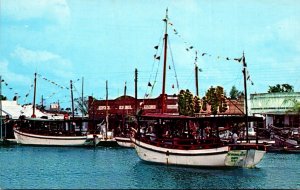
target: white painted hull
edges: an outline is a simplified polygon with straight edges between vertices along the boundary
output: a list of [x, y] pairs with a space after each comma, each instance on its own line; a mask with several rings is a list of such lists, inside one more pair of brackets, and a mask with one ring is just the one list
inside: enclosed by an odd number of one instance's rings
[[184, 150], [165, 148], [152, 145], [142, 142], [132, 138], [137, 153], [140, 158], [145, 161], [170, 165], [198, 166], [205, 167], [244, 167], [251, 168], [256, 166], [262, 159], [266, 151], [262, 150], [251, 149], [245, 150], [229, 150], [229, 146], [225, 146], [217, 148], [204, 149], [192, 150]]
[[27, 133], [22, 132], [16, 129], [14, 129], [14, 135], [18, 144], [28, 145], [32, 145], [51, 146], [80, 146], [91, 145], [90, 143], [91, 141], [86, 137], [88, 136], [49, 136], [39, 135]]
[[228, 152], [229, 148], [228, 146], [224, 146], [219, 148], [204, 149], [194, 150], [184, 150], [172, 149], [160, 147], [155, 146], [144, 143], [135, 139], [131, 139], [134, 143], [136, 151], [138, 155], [141, 159], [145, 161], [170, 165], [198, 166], [205, 167], [221, 167], [225, 166], [225, 158]]
[[116, 140], [119, 146], [125, 147], [128, 148], [133, 148], [134, 146], [134, 145], [130, 139], [131, 138], [121, 137], [115, 137]]

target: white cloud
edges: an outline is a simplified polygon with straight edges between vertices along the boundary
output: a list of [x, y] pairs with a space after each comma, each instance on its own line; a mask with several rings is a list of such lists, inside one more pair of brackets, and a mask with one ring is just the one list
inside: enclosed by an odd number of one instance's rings
[[11, 71], [10, 71], [8, 67], [9, 63], [7, 60], [0, 60], [0, 65], [2, 77], [5, 78], [6, 81], [15, 83], [20, 84], [22, 84], [26, 86], [31, 83], [31, 80], [33, 80], [29, 78], [24, 75], [18, 74]]
[[70, 15], [70, 10], [68, 5], [66, 1], [64, 0], [50, 0], [52, 1], [46, 0], [3, 0], [1, 4], [2, 8], [0, 9], [3, 11], [2, 14], [17, 20], [38, 19], [42, 19], [44, 20], [46, 18], [57, 22], [61, 24], [65, 24], [69, 21]]
[[37, 63], [54, 60], [54, 59], [58, 59], [61, 58], [57, 55], [47, 51], [35, 51], [31, 50], [18, 46], [11, 55], [18, 58], [22, 61], [22, 63], [26, 64]]
[[73, 70], [72, 63], [68, 60], [61, 57], [61, 56], [48, 51], [40, 50], [32, 50], [28, 49], [18, 46], [11, 54], [11, 56], [17, 59], [20, 59], [23, 66], [28, 66], [36, 68], [41, 72], [48, 71], [46, 72], [51, 73], [58, 77], [68, 78], [73, 76], [72, 71]]

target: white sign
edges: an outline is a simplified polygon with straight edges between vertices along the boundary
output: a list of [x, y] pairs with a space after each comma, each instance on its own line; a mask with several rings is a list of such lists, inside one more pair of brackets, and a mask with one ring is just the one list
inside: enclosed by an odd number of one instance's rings
[[167, 105], [167, 109], [177, 109], [178, 107], [177, 103], [176, 105]]
[[[98, 106], [98, 109], [96, 110], [106, 110], [106, 106]], [[110, 106], [107, 106], [107, 109], [110, 110]]]
[[[125, 105], [125, 109], [130, 110], [128, 109], [132, 109], [131, 105]], [[119, 106], [120, 111], [122, 109], [124, 109], [124, 106]]]
[[144, 105], [144, 109], [156, 109], [156, 105]]

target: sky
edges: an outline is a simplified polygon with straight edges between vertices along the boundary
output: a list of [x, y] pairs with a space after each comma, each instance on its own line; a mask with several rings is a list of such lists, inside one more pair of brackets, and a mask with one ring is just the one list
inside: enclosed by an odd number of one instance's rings
[[[46, 105], [59, 101], [62, 107], [70, 107], [71, 102], [70, 79], [73, 83], [73, 98], [80, 98], [82, 91], [85, 97], [92, 96], [98, 99], [106, 99], [106, 80], [108, 85], [108, 98], [113, 99], [123, 95], [125, 83], [127, 88], [126, 95], [134, 96], [134, 72], [138, 69], [138, 97], [143, 99], [146, 95], [153, 98], [158, 96], [161, 92], [162, 86], [163, 54], [163, 38], [165, 31], [165, 25], [166, 9], [168, 9], [168, 44], [166, 94], [178, 93], [182, 89], [188, 89], [196, 95], [195, 82], [195, 63], [200, 68], [198, 81], [200, 97], [212, 86], [222, 86], [228, 95], [233, 85], [243, 92], [243, 65], [234, 59], [241, 58], [244, 51], [248, 72], [248, 93], [266, 93], [271, 85], [287, 83], [293, 86], [295, 91], [300, 92], [299, 70], [300, 54], [300, 0], [253, 0], [249, 1], [241, 0], [185, 0], [0, 0], [0, 74], [3, 80], [1, 93], [11, 100], [14, 95], [19, 95], [19, 104], [32, 103], [33, 99], [33, 91], [34, 73], [37, 73], [37, 103], [41, 103], [42, 95]], [[149, 81], [153, 87], [148, 86]], [[154, 58], [160, 56], [160, 60]], [[153, 48], [158, 45], [158, 49]]]

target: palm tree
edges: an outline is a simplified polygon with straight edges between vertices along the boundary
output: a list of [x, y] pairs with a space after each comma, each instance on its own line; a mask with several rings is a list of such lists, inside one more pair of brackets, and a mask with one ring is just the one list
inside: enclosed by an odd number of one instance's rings
[[202, 107], [206, 109], [206, 104], [210, 105], [211, 107], [211, 113], [214, 115], [216, 115], [218, 112], [221, 113], [225, 112], [227, 109], [227, 105], [225, 101], [225, 99], [223, 87], [218, 86], [215, 88], [216, 87], [211, 87], [206, 93], [205, 97], [203, 97], [203, 105]]
[[201, 109], [200, 101], [199, 97], [195, 96], [187, 89], [188, 90], [181, 90], [178, 96], [178, 110], [180, 115], [193, 116], [194, 116], [195, 113], [199, 113]]

